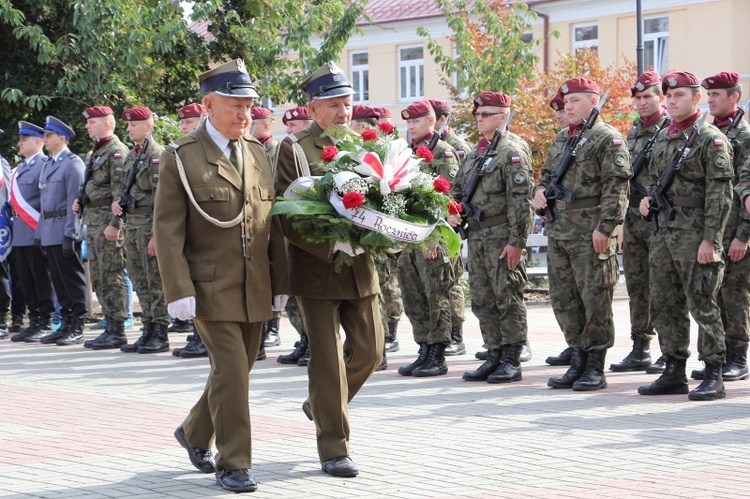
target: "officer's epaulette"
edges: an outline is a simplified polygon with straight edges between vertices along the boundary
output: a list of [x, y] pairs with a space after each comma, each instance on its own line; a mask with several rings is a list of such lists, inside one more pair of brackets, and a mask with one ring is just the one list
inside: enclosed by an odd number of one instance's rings
[[77, 155], [72, 152], [68, 152], [67, 156], [69, 159], [73, 159], [77, 157]]
[[177, 140], [172, 142], [167, 146], [172, 148], [176, 151], [180, 147], [186, 144], [194, 142], [198, 140], [197, 136], [190, 132], [189, 134]]
[[310, 128], [306, 128], [291, 135], [289, 137], [292, 142], [297, 142], [304, 137], [311, 134]]

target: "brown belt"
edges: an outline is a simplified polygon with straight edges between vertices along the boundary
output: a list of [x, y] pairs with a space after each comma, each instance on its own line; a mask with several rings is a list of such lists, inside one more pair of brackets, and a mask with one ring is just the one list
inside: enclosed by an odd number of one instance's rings
[[155, 207], [151, 206], [142, 206], [144, 207], [129, 208], [128, 210], [128, 214], [145, 214], [152, 213]]
[[109, 206], [112, 204], [113, 200], [110, 196], [109, 198], [106, 198], [94, 200], [89, 200], [86, 206], [92, 208], [98, 207]]
[[704, 209], [704, 199], [702, 198], [684, 197], [676, 196], [671, 198], [672, 204], [677, 207]]
[[469, 227], [473, 229], [479, 229], [486, 228], [507, 223], [507, 215], [498, 215], [486, 218], [481, 221], [469, 220]]
[[596, 197], [589, 198], [585, 198], [576, 200], [572, 202], [568, 203], [562, 200], [555, 200], [555, 209], [560, 211], [580, 209], [588, 208], [592, 208], [600, 206], [600, 198]]

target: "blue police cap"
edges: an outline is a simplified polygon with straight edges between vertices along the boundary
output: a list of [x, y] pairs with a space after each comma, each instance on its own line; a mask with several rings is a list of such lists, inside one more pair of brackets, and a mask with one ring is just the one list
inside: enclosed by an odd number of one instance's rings
[[228, 62], [201, 74], [199, 77], [199, 83], [201, 87], [201, 91], [204, 96], [209, 93], [216, 93], [229, 97], [258, 98], [259, 96], [253, 83], [245, 67], [244, 61], [241, 58]]
[[72, 128], [60, 120], [52, 116], [48, 116], [46, 120], [46, 125], [43, 132], [50, 133], [56, 133], [66, 137], [67, 140], [69, 140], [76, 135]]
[[26, 121], [18, 121], [19, 135], [22, 136], [34, 136], [40, 138], [44, 138], [44, 130], [43, 128]]
[[328, 62], [316, 71], [303, 82], [300, 84], [299, 88], [306, 92], [308, 99], [325, 99], [352, 95], [355, 93], [345, 74], [337, 65], [332, 62]]

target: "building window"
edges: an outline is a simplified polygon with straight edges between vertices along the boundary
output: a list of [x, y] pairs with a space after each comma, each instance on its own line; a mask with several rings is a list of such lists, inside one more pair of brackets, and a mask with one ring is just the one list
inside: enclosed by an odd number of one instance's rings
[[669, 17], [658, 17], [656, 18], [644, 19], [643, 24], [644, 63], [645, 69], [652, 68], [660, 75], [669, 70]]
[[415, 47], [403, 47], [399, 49], [399, 74], [400, 100], [414, 100], [424, 97], [424, 67], [423, 46], [417, 46]]
[[580, 50], [589, 50], [598, 51], [598, 24], [587, 24], [585, 25], [577, 25], [573, 27], [574, 32], [572, 49], [574, 53], [578, 52]]
[[269, 96], [264, 96], [260, 98], [260, 106], [268, 109], [273, 111], [275, 106], [275, 105], [272, 100]]
[[365, 102], [369, 101], [369, 75], [368, 52], [351, 52], [350, 58], [351, 83], [355, 92], [353, 96], [353, 102]]

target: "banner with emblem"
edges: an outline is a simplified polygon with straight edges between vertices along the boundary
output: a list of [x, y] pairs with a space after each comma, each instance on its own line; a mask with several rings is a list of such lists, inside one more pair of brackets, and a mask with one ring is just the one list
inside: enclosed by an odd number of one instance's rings
[[5, 202], [0, 210], [0, 262], [5, 261], [7, 258], [11, 250], [12, 240], [12, 220], [10, 204], [9, 202]]

